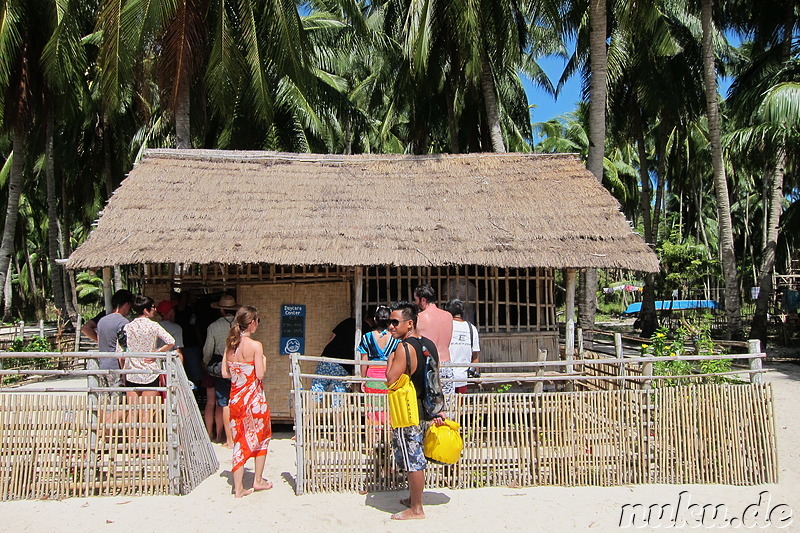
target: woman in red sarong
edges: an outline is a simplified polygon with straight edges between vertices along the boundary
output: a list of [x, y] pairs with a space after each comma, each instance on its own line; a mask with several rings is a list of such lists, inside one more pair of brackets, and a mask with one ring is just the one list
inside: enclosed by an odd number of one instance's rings
[[[230, 421], [234, 441], [232, 465], [235, 498], [240, 498], [259, 490], [266, 490], [272, 488], [272, 483], [262, 478], [271, 434], [270, 411], [264, 395], [262, 383], [265, 373], [266, 360], [261, 343], [251, 338], [252, 333], [256, 331], [260, 321], [257, 308], [250, 306], [243, 306], [238, 310], [226, 342], [226, 352], [223, 358], [222, 372], [224, 377], [231, 379], [230, 408]], [[251, 456], [255, 459], [255, 476], [252, 488], [245, 490], [243, 486], [244, 465]]]

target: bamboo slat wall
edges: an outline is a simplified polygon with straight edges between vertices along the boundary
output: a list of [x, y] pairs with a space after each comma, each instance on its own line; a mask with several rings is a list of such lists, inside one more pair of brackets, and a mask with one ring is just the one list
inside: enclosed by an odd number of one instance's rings
[[[562, 393], [481, 393], [455, 396], [451, 417], [460, 423], [465, 445], [461, 460], [455, 466], [428, 465], [425, 483], [431, 487], [469, 488], [489, 486], [590, 485], [717, 483], [752, 485], [778, 481], [772, 389], [770, 385], [711, 385], [650, 390], [587, 391]], [[298, 444], [303, 446], [299, 492], [350, 491], [373, 491], [403, 488], [404, 480], [394, 469], [388, 425], [378, 423], [387, 416], [379, 395], [322, 393], [300, 391], [303, 416]]]
[[103, 495], [143, 495], [186, 494], [219, 468], [219, 464], [206, 432], [182, 366], [174, 355], [166, 356], [166, 373], [165, 402], [160, 395], [131, 401], [123, 394], [110, 394], [91, 384], [81, 392], [49, 383], [45, 392], [27, 392], [23, 389], [1, 391], [0, 398], [0, 500], [35, 499], [55, 499]]

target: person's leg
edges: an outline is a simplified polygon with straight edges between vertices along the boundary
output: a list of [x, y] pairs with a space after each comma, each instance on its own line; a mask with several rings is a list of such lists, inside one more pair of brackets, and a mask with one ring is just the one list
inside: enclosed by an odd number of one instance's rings
[[241, 498], [250, 494], [253, 492], [253, 488], [245, 490], [243, 487], [243, 478], [244, 468], [240, 467], [233, 471], [234, 490], [234, 494], [235, 498]]
[[391, 518], [396, 520], [421, 519], [425, 518], [422, 502], [422, 497], [424, 489], [424, 470], [408, 472], [409, 499], [401, 501], [410, 508], [395, 514]]
[[206, 430], [210, 440], [214, 441], [216, 437], [214, 430], [214, 426], [216, 402], [215, 392], [213, 387], [206, 387], [206, 400], [204, 408], [204, 419]]
[[144, 427], [142, 434], [142, 448], [145, 452], [146, 457], [152, 455], [155, 442], [155, 430], [150, 427], [152, 423], [155, 419], [154, 414], [156, 399], [160, 395], [160, 391], [143, 391], [141, 394], [140, 408], [142, 409], [142, 413], [140, 419]]
[[255, 467], [253, 487], [254, 490], [267, 490], [272, 488], [273, 484], [263, 478], [263, 473], [266, 460], [266, 455], [263, 455], [255, 457]]
[[214, 410], [215, 432], [215, 441], [220, 443], [224, 442], [225, 436], [224, 428], [223, 407], [219, 405], [215, 398], [214, 403]]
[[231, 449], [233, 448], [233, 440], [232, 433], [230, 425], [230, 407], [226, 404], [222, 409], [223, 422], [224, 430], [226, 441], [224, 447]]

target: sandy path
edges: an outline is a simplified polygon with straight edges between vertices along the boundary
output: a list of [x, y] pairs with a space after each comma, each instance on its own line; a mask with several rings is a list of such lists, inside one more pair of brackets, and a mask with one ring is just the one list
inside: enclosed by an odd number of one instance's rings
[[[389, 520], [390, 513], [401, 510], [398, 500], [406, 493], [338, 494], [316, 494], [295, 496], [291, 484], [294, 468], [294, 449], [290, 433], [276, 433], [271, 446], [265, 475], [275, 483], [274, 489], [237, 500], [231, 495], [230, 456], [227, 450], [216, 446], [222, 467], [188, 496], [81, 498], [59, 501], [26, 501], [0, 503], [0, 523], [3, 531], [23, 532], [64, 531], [110, 532], [125, 531], [149, 532], [244, 531], [421, 531], [420, 523], [400, 523]], [[692, 503], [727, 505], [729, 516], [740, 514], [749, 505], [759, 502], [759, 492], [768, 491], [771, 496], [770, 508], [778, 504], [787, 504], [794, 512], [794, 523], [783, 531], [800, 531], [800, 394], [800, 365], [779, 362], [765, 378], [774, 384], [777, 406], [780, 483], [773, 485], [746, 487], [719, 485], [651, 485], [612, 487], [546, 487], [515, 489], [505, 487], [463, 490], [435, 489], [426, 491], [424, 499], [430, 527], [478, 531], [519, 531], [558, 532], [568, 530], [612, 531], [618, 529], [622, 504], [677, 504], [680, 491], [689, 491]], [[251, 461], [244, 480], [252, 480]]]

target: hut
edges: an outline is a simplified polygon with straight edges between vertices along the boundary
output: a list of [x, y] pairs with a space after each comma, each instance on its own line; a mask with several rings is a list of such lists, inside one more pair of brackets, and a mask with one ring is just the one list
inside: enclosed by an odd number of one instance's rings
[[658, 259], [620, 213], [619, 205], [574, 155], [482, 154], [456, 155], [329, 155], [197, 150], [149, 150], [113, 195], [88, 239], [68, 258], [69, 269], [103, 268], [106, 281], [113, 266], [126, 266], [129, 279], [139, 279], [146, 294], [158, 299], [178, 290], [232, 291], [239, 302], [258, 306], [263, 316], [258, 334], [268, 358], [267, 396], [275, 419], [291, 419], [290, 350], [318, 356], [337, 322], [353, 315], [359, 325], [362, 314], [377, 304], [410, 298], [415, 285], [431, 282], [443, 300], [458, 296], [466, 302], [481, 333], [482, 359], [488, 362], [530, 360], [542, 349], [552, 358], [559, 357], [554, 278], [555, 269], [567, 269], [568, 297], [574, 294], [574, 270], [584, 268], [618, 268], [640, 271], [657, 271]]

